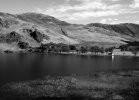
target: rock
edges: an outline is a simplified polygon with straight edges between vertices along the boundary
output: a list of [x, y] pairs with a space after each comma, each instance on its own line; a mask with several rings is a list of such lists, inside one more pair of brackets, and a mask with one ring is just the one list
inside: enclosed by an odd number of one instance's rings
[[31, 29], [23, 29], [23, 32], [30, 34], [31, 37], [38, 42], [42, 42], [43, 40], [44, 39], [49, 40], [49, 36], [46, 35], [39, 31], [40, 30], [33, 28], [29, 28]]

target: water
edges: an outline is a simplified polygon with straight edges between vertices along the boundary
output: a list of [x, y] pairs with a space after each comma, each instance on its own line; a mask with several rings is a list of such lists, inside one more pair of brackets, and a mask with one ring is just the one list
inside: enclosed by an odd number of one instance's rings
[[46, 54], [0, 54], [0, 82], [10, 81], [25, 80], [35, 78], [42, 76], [49, 75], [63, 75], [78, 74], [82, 74], [82, 75], [94, 72], [101, 71], [111, 71], [124, 70], [122, 71], [129, 70], [139, 70], [139, 58], [137, 57], [122, 57], [118, 56], [114, 57], [108, 56], [84, 56], [70, 55], [66, 55]]

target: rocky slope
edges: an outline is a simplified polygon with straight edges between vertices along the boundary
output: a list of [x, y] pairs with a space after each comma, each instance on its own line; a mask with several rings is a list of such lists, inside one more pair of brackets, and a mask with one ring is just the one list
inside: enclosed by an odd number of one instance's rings
[[96, 27], [103, 28], [107, 30], [116, 32], [120, 34], [120, 36], [122, 36], [124, 38], [134, 41], [139, 41], [139, 25], [130, 23], [126, 23], [113, 25], [104, 24], [98, 23], [92, 23], [94, 24], [89, 24], [86, 26], [91, 27]]
[[[16, 47], [15, 52], [18, 48], [18, 50], [23, 49], [18, 45], [20, 44], [27, 45], [24, 47], [36, 47], [40, 45], [42, 43], [49, 43], [51, 42], [58, 43], [72, 44], [99, 45], [103, 46], [108, 45], [118, 45], [125, 44], [124, 40], [125, 41], [139, 41], [139, 33], [138, 35], [139, 29], [139, 25], [133, 24], [125, 24], [113, 25], [97, 24], [99, 23], [84, 25], [78, 25], [72, 24], [62, 21], [59, 20], [53, 17], [41, 14], [33, 13], [27, 13], [16, 15], [9, 14], [5, 13], [0, 13], [0, 49], [3, 48], [7, 49], [11, 48], [11, 44], [14, 49]], [[5, 45], [6, 43], [6, 47], [2, 47]]]
[[[59, 34], [61, 34], [72, 39], [73, 40], [77, 42], [75, 43], [85, 43], [98, 42], [102, 43], [100, 42], [111, 43], [124, 43], [120, 40], [124, 40], [123, 38], [119, 37], [117, 33], [116, 32], [107, 30], [102, 28], [94, 27], [90, 27], [82, 25], [75, 25], [67, 23], [68, 22], [61, 21], [52, 17], [41, 14], [29, 13], [25, 13], [27, 14], [17, 15], [17, 16], [19, 19], [36, 24], [46, 28], [50, 29], [55, 32]], [[34, 17], [32, 20], [32, 16]]]

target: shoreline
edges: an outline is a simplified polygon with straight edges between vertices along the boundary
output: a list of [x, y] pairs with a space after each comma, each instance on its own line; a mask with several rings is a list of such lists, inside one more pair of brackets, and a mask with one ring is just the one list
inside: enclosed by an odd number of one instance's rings
[[130, 57], [139, 57], [139, 55], [135, 55], [137, 56], [133, 55], [114, 55], [102, 54], [92, 54], [88, 53], [90, 54], [84, 53], [79, 53], [81, 54], [76, 53], [72, 53], [64, 52], [62, 53], [53, 53], [56, 54], [69, 55], [77, 55], [81, 56], [79, 55], [84, 56], [117, 56]]
[[92, 53], [94, 54], [88, 53], [76, 53], [64, 52], [58, 53], [54, 52], [50, 53], [38, 52], [32, 52], [24, 51], [21, 51], [17, 52], [0, 52], [0, 54], [32, 54], [32, 53], [36, 54], [34, 53], [39, 54], [53, 54], [66, 55], [71, 55], [84, 56], [100, 56], [104, 57], [105, 56], [109, 56], [113, 57], [116, 56], [129, 57], [139, 57], [139, 54], [135, 55], [137, 56], [133, 55], [125, 55], [121, 54], [117, 55], [119, 54], [114, 55], [102, 54], [96, 54]]

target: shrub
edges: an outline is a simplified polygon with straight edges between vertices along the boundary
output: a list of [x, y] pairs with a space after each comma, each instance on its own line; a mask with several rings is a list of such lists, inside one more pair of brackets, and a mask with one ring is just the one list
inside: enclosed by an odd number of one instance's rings
[[23, 42], [19, 41], [18, 44], [18, 45], [21, 49], [25, 49], [28, 48], [29, 44], [27, 42]]

